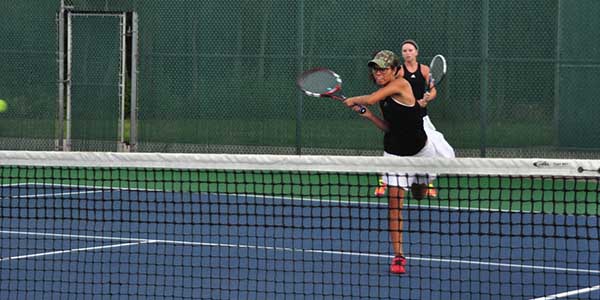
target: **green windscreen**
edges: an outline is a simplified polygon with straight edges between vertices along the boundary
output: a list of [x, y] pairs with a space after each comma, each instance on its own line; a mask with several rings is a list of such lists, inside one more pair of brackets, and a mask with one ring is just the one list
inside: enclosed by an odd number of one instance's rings
[[57, 45], [55, 16], [53, 12], [57, 10], [59, 5], [57, 1], [43, 1], [39, 2], [10, 0], [4, 0], [0, 6], [0, 56], [2, 60], [0, 64], [0, 99], [4, 99], [8, 105], [8, 109], [0, 114], [0, 149], [35, 150], [53, 150], [56, 143], [55, 130], [57, 114]]
[[561, 2], [561, 9], [567, 15], [576, 15], [578, 18], [561, 18], [560, 44], [561, 48], [560, 57], [565, 61], [557, 71], [560, 75], [560, 100], [558, 110], [558, 119], [559, 141], [561, 146], [573, 148], [587, 148], [596, 149], [600, 148], [600, 128], [599, 124], [600, 108], [597, 101], [600, 90], [600, 38], [600, 21], [597, 17], [600, 12], [600, 2], [592, 0], [579, 1], [571, 0]]
[[[593, 0], [502, 0], [412, 0], [392, 1], [334, 0], [258, 1], [182, 0], [124, 1], [108, 0], [64, 0], [64, 5], [70, 12], [87, 14], [72, 18], [72, 42], [68, 50], [72, 55], [72, 148], [76, 150], [119, 150], [119, 130], [132, 124], [133, 140], [127, 134], [123, 137], [135, 152], [187, 152], [381, 155], [383, 132], [338, 102], [301, 95], [295, 84], [297, 75], [312, 67], [327, 67], [341, 75], [345, 96], [369, 94], [376, 89], [369, 79], [367, 62], [377, 50], [388, 49], [400, 54], [401, 41], [415, 39], [419, 46], [419, 61], [427, 65], [435, 54], [445, 55], [449, 71], [428, 111], [431, 121], [461, 156], [518, 157], [578, 157], [595, 158], [600, 155], [600, 133], [596, 122], [598, 111], [595, 99], [600, 71], [600, 2]], [[8, 101], [9, 109], [0, 115], [0, 149], [46, 149], [54, 147], [64, 121], [57, 119], [60, 63], [59, 34], [57, 23], [61, 1], [54, 0], [34, 5], [21, 1], [7, 0], [0, 6], [0, 53], [4, 60], [0, 67], [0, 97]], [[125, 45], [138, 45], [137, 53], [127, 53], [124, 91], [129, 91], [133, 71], [137, 79], [136, 102], [133, 108], [125, 94], [125, 111], [132, 108], [137, 122], [119, 124], [122, 34], [116, 13], [125, 13]]]

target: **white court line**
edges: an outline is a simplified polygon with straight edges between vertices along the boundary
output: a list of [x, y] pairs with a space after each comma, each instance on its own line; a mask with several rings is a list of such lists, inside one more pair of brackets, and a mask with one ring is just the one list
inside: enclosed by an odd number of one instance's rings
[[[70, 192], [54, 193], [40, 194], [26, 195], [22, 195], [1, 197], [0, 200], [11, 199], [34, 198], [41, 197], [58, 196], [67, 195], [88, 194], [104, 192], [104, 190], [100, 190], [101, 187], [92, 187], [97, 190], [89, 191], [82, 191]], [[49, 186], [53, 187], [56, 186], [60, 186], [65, 187], [63, 186], [74, 187], [69, 185], [51, 184], [41, 183], [43, 184], [35, 183], [17, 183], [13, 184], [9, 184], [1, 185], [1, 187], [12, 186], [26, 186], [31, 185], [36, 186]]]
[[[353, 252], [326, 250], [322, 250], [282, 247], [235, 244], [200, 242], [184, 241], [151, 239], [144, 239], [117, 237], [78, 235], [32, 232], [10, 231], [0, 231], [0, 233], [43, 236], [92, 239], [127, 241], [133, 241], [132, 244], [143, 243], [158, 243], [180, 245], [203, 246], [266, 250], [276, 251], [295, 252], [353, 256], [383, 258], [388, 259], [393, 257], [391, 255], [383, 254]], [[526, 269], [541, 270], [559, 272], [567, 272], [593, 274], [600, 274], [600, 270], [579, 269], [573, 268], [551, 267], [520, 264], [500, 263], [479, 261], [448, 259], [424, 257], [416, 257], [408, 256], [407, 258], [411, 260], [428, 262], [451, 263], [477, 265], [512, 268], [517, 269]]]
[[[250, 194], [243, 194], [227, 193], [226, 196], [241, 197], [249, 197], [257, 199], [264, 199], [290, 201], [305, 201], [321, 203], [337, 203], [357, 205], [376, 206], [387, 206], [389, 203], [378, 201], [355, 201], [347, 199], [334, 200], [310, 198], [299, 198], [283, 196], [260, 195]], [[454, 206], [433, 205], [413, 204], [405, 204], [403, 207], [424, 208], [444, 210], [467, 211], [499, 212], [512, 213], [543, 213], [539, 211], [526, 211], [510, 210], [490, 208], [478, 208]], [[20, 198], [30, 198], [54, 196], [66, 195], [85, 194], [98, 193], [106, 191], [104, 190], [95, 190], [97, 191], [74, 192], [26, 195], [3, 197], [0, 200]], [[224, 194], [210, 193], [197, 193], [201, 195], [215, 196], [219, 197]], [[139, 190], [133, 189], [137, 191], [162, 192], [164, 191], [146, 190]], [[126, 189], [112, 189], [110, 190], [125, 191], [129, 191]], [[87, 186], [82, 186], [86, 188], [97, 188], [99, 187]], [[71, 187], [76, 187], [78, 186], [64, 185]]]
[[63, 234], [54, 233], [36, 232], [14, 231], [4, 230], [0, 230], [0, 233], [8, 234], [25, 235], [39, 236], [54, 237], [58, 237], [76, 239], [78, 238], [83, 239], [93, 239], [106, 240], [127, 241], [132, 242], [151, 241], [147, 239], [129, 238], [118, 237], [102, 236], [83, 235]]
[[1, 187], [8, 186], [37, 186], [48, 187], [55, 188], [53, 187], [72, 188], [81, 188], [101, 190], [110, 191], [138, 191], [145, 192], [143, 191], [158, 192], [169, 192], [164, 190], [154, 189], [139, 188], [125, 187], [127, 188], [110, 186], [94, 185], [70, 184], [43, 183], [33, 182], [24, 183], [10, 184], [0, 185]]
[[[347, 199], [324, 199], [299, 197], [294, 197], [273, 195], [251, 194], [225, 193], [210, 193], [194, 192], [199, 195], [218, 196], [247, 197], [258, 199], [282, 200], [287, 201], [302, 201], [328, 203], [337, 203], [357, 205], [376, 206], [388, 206], [387, 197], [380, 197], [381, 201], [359, 201]], [[168, 191], [156, 190], [157, 189], [123, 188], [114, 188], [98, 186], [81, 185], [59, 184], [37, 183], [27, 183], [25, 184], [16, 184], [19, 185], [37, 185], [54, 187], [56, 186], [60, 187], [98, 189], [106, 189], [114, 191], [128, 191], [151, 192], [159, 192], [168, 193]], [[524, 213], [524, 211], [487, 208], [478, 208], [454, 206], [414, 204], [405, 204], [404, 207], [427, 208], [455, 210], [476, 211], [509, 212], [520, 213]], [[543, 213], [536, 211], [527, 211], [527, 213]], [[373, 196], [364, 196], [367, 198], [371, 198]]]
[[[223, 193], [209, 193], [195, 192], [192, 194], [221, 196], [223, 195], [237, 197], [249, 197], [275, 200], [298, 201], [320, 202], [327, 203], [340, 203], [356, 205], [377, 206], [388, 206], [387, 197], [381, 197], [382, 201], [359, 201], [347, 199], [341, 199], [335, 200], [331, 199], [303, 198], [284, 196], [271, 195], [251, 194]], [[513, 209], [491, 208], [468, 207], [420, 204], [413, 204], [405, 203], [404, 207], [422, 208], [459, 211], [473, 211], [510, 213], [556, 215], [553, 213], [536, 210], [521, 210]], [[111, 191], [127, 191], [150, 192], [158, 192], [169, 193], [167, 191], [152, 189], [107, 187], [82, 185], [57, 184], [39, 183], [24, 183], [15, 185], [32, 185], [53, 186], [76, 188], [86, 188], [103, 189]], [[587, 215], [586, 218], [597, 218], [597, 215]], [[434, 201], [442, 201], [434, 197]], [[374, 196], [365, 196], [365, 198], [371, 198]], [[492, 200], [495, 201], [505, 201], [503, 200]], [[442, 200], [450, 202], [452, 200]]]
[[[595, 274], [600, 274], [600, 270], [591, 270], [570, 268], [550, 267], [530, 265], [487, 262], [462, 260], [430, 258], [411, 257], [410, 259], [424, 261], [481, 265], [525, 269], [548, 270], [554, 271], [571, 272]], [[232, 247], [287, 251], [299, 251], [312, 253], [367, 256], [392, 257], [388, 255], [382, 255], [376, 254], [328, 251], [272, 247], [264, 246], [238, 245], [211, 243], [159, 240], [155, 242], [173, 244]], [[303, 198], [283, 197], [267, 195], [235, 194], [226, 194], [230, 196], [241, 197], [249, 197], [276, 200], [282, 200], [341, 203], [364, 205], [372, 205], [379, 206], [388, 204], [383, 202], [359, 202], [347, 200], [327, 200], [307, 198]], [[479, 211], [491, 211], [508, 212], [525, 213], [522, 211], [482, 208], [471, 208], [431, 205], [404, 205], [410, 207], [417, 207], [432, 208], [454, 210]], [[83, 238], [121, 240], [149, 241], [151, 240], [124, 238], [112, 238], [93, 236], [63, 235], [47, 233], [41, 235], [66, 237], [75, 238]], [[39, 235], [38, 233], [32, 233], [8, 231], [0, 231], [0, 233], [30, 234]], [[104, 192], [101, 190], [97, 191], [75, 192], [73, 193], [89, 193]], [[221, 196], [221, 194], [206, 193], [205, 195], [209, 195]], [[539, 213], [541, 212], [532, 211], [528, 213]], [[45, 195], [34, 195], [37, 196], [47, 196]], [[42, 184], [53, 186], [52, 184]], [[60, 193], [63, 194], [71, 194], [69, 193]], [[201, 195], [204, 193], [197, 193]]]
[[81, 248], [77, 248], [66, 250], [55, 251], [39, 253], [16, 256], [0, 258], [0, 262], [4, 261], [8, 261], [21, 259], [37, 257], [55, 255], [69, 253], [106, 249], [121, 247], [131, 246], [143, 244], [147, 243], [151, 243], [151, 241], [137, 241], [139, 242], [129, 243], [118, 244], [112, 245], [100, 246]]
[[590, 293], [597, 290], [600, 290], [600, 285], [596, 286], [565, 292], [556, 294], [532, 299], [530, 300], [546, 300], [563, 298], [575, 295], [586, 293]]
[[103, 192], [105, 191], [100, 190], [96, 190], [94, 191], [88, 191], [72, 192], [54, 193], [42, 194], [24, 195], [12, 196], [4, 197], [0, 198], [0, 200], [10, 199], [14, 199], [35, 198], [47, 197], [58, 196], [69, 195], [86, 194], [90, 194]]

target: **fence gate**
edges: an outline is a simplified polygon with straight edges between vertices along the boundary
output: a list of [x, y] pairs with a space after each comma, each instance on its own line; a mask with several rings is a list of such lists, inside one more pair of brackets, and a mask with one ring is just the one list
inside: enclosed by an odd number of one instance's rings
[[127, 13], [103, 13], [66, 11], [66, 68], [65, 123], [65, 137], [63, 149], [69, 151], [123, 151], [125, 143], [125, 113], [127, 66]]

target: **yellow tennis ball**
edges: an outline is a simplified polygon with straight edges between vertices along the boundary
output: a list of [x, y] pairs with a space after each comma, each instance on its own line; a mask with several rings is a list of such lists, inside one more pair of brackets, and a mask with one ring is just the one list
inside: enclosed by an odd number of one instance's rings
[[3, 112], [7, 110], [8, 106], [7, 102], [5, 100], [1, 99], [0, 100], [0, 112]]

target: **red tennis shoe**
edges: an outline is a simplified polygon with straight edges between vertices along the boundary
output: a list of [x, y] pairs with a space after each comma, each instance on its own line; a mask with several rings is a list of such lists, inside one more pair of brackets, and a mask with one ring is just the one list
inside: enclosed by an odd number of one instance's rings
[[398, 274], [402, 274], [406, 273], [406, 271], [405, 267], [407, 262], [405, 257], [403, 256], [395, 256], [392, 261], [390, 269], [391, 273]]

